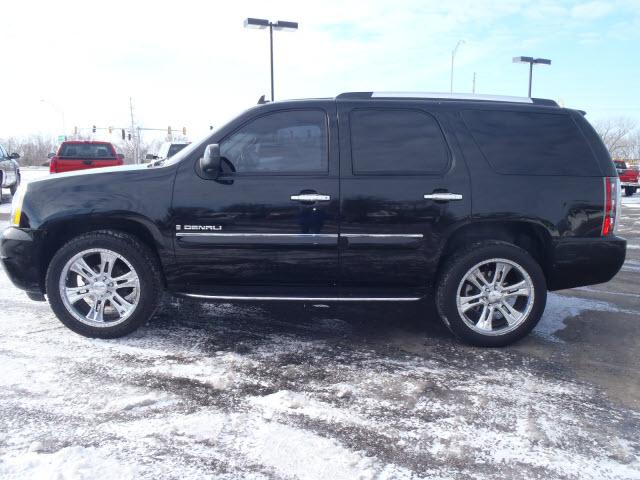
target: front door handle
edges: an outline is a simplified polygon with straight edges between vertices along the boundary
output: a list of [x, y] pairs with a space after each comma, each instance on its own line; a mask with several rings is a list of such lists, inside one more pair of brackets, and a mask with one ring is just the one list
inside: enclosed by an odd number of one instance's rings
[[454, 193], [444, 192], [438, 192], [430, 194], [425, 194], [424, 199], [439, 201], [443, 201], [462, 200], [464, 195]]
[[308, 202], [323, 202], [330, 201], [331, 197], [328, 195], [313, 193], [303, 194], [291, 195], [290, 199], [293, 201]]

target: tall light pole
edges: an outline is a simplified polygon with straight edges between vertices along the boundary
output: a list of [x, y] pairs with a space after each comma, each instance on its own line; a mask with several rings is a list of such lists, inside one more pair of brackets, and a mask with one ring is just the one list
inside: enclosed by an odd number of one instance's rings
[[532, 95], [532, 78], [533, 66], [534, 64], [551, 65], [551, 60], [549, 59], [528, 57], [524, 56], [520, 56], [516, 57], [513, 57], [513, 63], [529, 63], [529, 76], [528, 95], [529, 99]]
[[450, 84], [450, 93], [453, 93], [453, 87], [454, 67], [454, 62], [455, 56], [460, 45], [464, 44], [466, 42], [463, 40], [459, 40], [456, 45], [452, 51], [451, 56], [451, 63]]
[[253, 28], [260, 29], [269, 28], [270, 46], [270, 61], [271, 83], [271, 101], [274, 101], [274, 72], [273, 49], [273, 30], [293, 31], [298, 29], [298, 22], [283, 21], [279, 20], [274, 23], [266, 19], [248, 18], [244, 22], [244, 26], [247, 28]]

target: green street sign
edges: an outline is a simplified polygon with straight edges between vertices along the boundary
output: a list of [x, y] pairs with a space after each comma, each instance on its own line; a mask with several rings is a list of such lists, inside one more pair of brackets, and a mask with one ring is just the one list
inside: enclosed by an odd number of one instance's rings
[[66, 141], [66, 135], [59, 135], [57, 139], [60, 142]]

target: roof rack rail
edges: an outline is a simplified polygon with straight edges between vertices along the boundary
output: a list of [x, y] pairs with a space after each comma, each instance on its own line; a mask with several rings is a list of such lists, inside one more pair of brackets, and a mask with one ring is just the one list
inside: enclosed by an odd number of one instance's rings
[[455, 93], [419, 92], [347, 92], [339, 95], [335, 98], [369, 99], [372, 98], [384, 98], [388, 99], [395, 98], [418, 99], [451, 100], [486, 101], [493, 102], [521, 103], [554, 106], [559, 106], [554, 100], [524, 97], [497, 95], [477, 94]]

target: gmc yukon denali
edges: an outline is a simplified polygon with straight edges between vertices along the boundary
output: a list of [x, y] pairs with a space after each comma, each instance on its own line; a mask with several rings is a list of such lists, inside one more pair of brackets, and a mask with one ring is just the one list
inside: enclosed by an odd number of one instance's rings
[[8, 276], [35, 301], [47, 299], [58, 318], [73, 331], [89, 337], [113, 338], [128, 334], [152, 318], [164, 291], [205, 301], [410, 302], [434, 298], [442, 321], [464, 342], [481, 346], [503, 346], [521, 338], [533, 329], [545, 309], [547, 291], [606, 282], [618, 272], [625, 258], [626, 241], [616, 235], [620, 191], [618, 175], [606, 148], [580, 111], [560, 108], [553, 100], [449, 94], [363, 92], [342, 94], [335, 98], [267, 103], [248, 110], [200, 142], [193, 143], [168, 160], [147, 165], [100, 169], [57, 175], [22, 186], [13, 201], [10, 226], [2, 233], [0, 255]]

